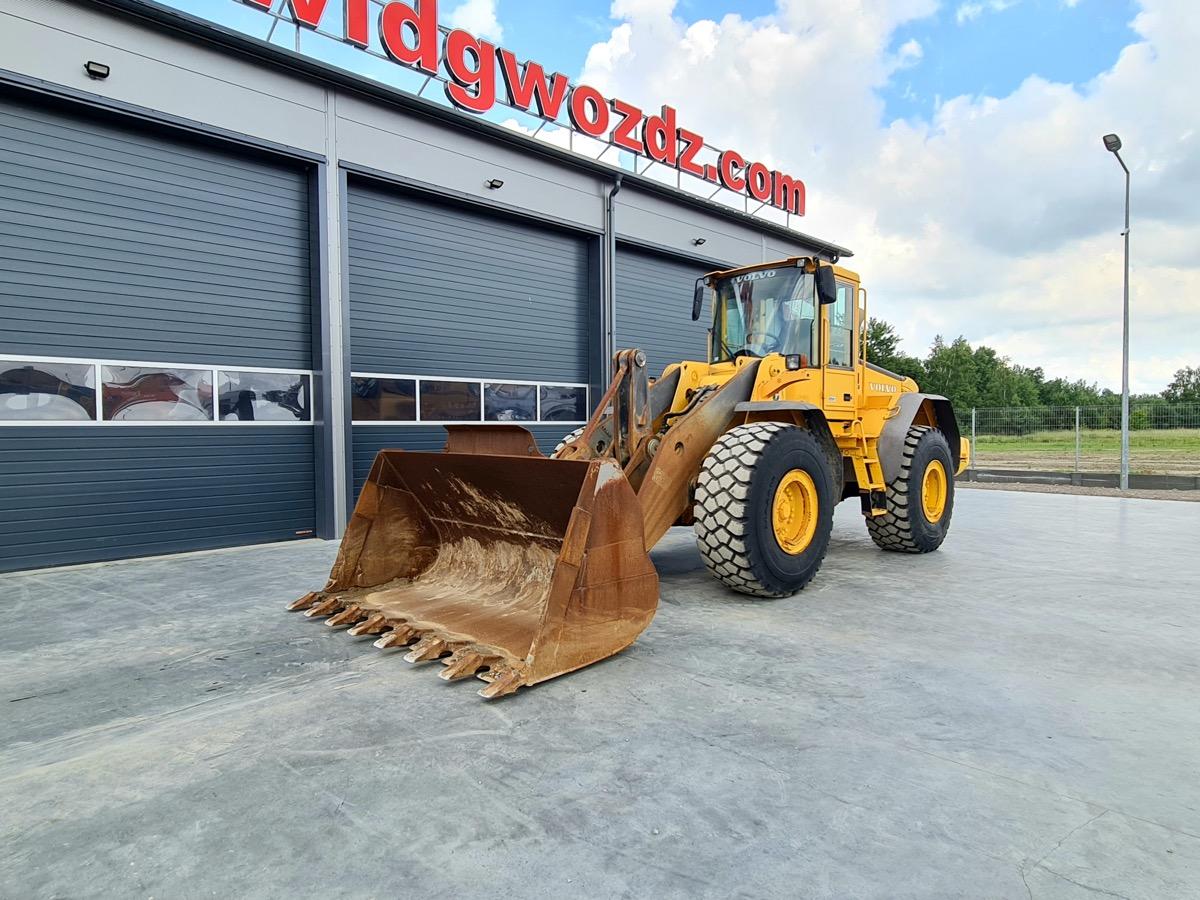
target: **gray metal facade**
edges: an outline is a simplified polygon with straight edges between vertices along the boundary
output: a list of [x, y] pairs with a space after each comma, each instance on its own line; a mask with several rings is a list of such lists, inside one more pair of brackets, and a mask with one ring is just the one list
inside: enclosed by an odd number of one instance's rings
[[0, 571], [294, 539], [298, 530], [313, 529], [314, 515], [312, 426], [265, 427], [84, 427], [11, 428], [0, 433], [0, 491], [5, 515], [0, 516]]
[[115, 121], [9, 96], [0, 99], [0, 255], [4, 260], [0, 284], [0, 352], [306, 368], [312, 366], [307, 178], [302, 170], [139, 129]]
[[[595, 338], [590, 329], [591, 263], [587, 236], [354, 177], [349, 182], [347, 229], [351, 372], [361, 373], [576, 383], [588, 384], [589, 348]], [[438, 425], [354, 424], [352, 440], [353, 496], [357, 496], [377, 451], [386, 447], [438, 452], [445, 444], [445, 430]], [[544, 452], [550, 452], [572, 425], [532, 425], [531, 429]]]
[[587, 381], [589, 272], [587, 240], [577, 235], [499, 215], [352, 179], [349, 195], [348, 248], [351, 368], [357, 371], [503, 379]]
[[699, 321], [691, 321], [691, 311], [695, 280], [718, 267], [683, 258], [646, 250], [622, 243], [618, 245], [616, 260], [616, 333], [618, 347], [639, 347], [647, 353], [649, 374], [656, 376], [668, 365], [674, 362], [706, 359], [710, 309], [706, 306]]
[[[215, 366], [309, 369], [312, 363], [308, 177], [299, 165], [283, 166], [76, 110], [7, 95], [0, 104], [0, 320], [0, 352], [8, 355]], [[99, 423], [75, 425], [5, 427], [0, 433], [0, 488], [5, 514], [0, 520], [0, 570], [287, 539], [315, 529], [313, 427], [213, 423], [204, 425]], [[0, 371], [21, 365], [0, 361]]]
[[[319, 537], [339, 537], [370, 455], [381, 446], [439, 449], [443, 431], [424, 422], [352, 428], [351, 371], [588, 384], [592, 403], [605, 382], [606, 322], [616, 320], [614, 343], [646, 346], [655, 364], [704, 353], [703, 328], [687, 319], [698, 243], [714, 258], [742, 263], [813, 252], [832, 259], [840, 249], [628, 173], [609, 217], [605, 208], [618, 170], [329, 65], [140, 0], [0, 0], [0, 316], [0, 353], [313, 370], [314, 422], [308, 426], [7, 425], [0, 420], [0, 487], [18, 491], [17, 516], [5, 523], [26, 549], [7, 549], [6, 568], [128, 555], [166, 550], [267, 540], [315, 528]], [[573, 424], [532, 426], [546, 451]], [[95, 82], [83, 72], [88, 59], [112, 66], [112, 77]], [[605, 251], [614, 235], [631, 245], [655, 245], [658, 255], [620, 245], [614, 261]], [[615, 317], [605, 286], [616, 268]]]

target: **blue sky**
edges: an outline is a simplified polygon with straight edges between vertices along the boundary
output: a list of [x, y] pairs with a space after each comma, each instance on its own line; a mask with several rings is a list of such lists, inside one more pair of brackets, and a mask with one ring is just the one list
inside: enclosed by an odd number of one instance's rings
[[[1128, 26], [1137, 10], [1132, 0], [1010, 0], [943, 0], [937, 13], [901, 27], [893, 37], [893, 51], [913, 39], [922, 46], [922, 60], [898, 73], [881, 92], [887, 119], [930, 118], [939, 101], [961, 95], [1007, 96], [1030, 74], [1063, 83], [1082, 84], [1111, 67], [1122, 48], [1137, 38]], [[607, 39], [618, 22], [610, 17], [611, 0], [577, 0], [559, 5], [536, 0], [496, 0], [497, 14], [504, 31], [504, 44], [518, 54], [574, 76], [579, 73], [591, 45]], [[675, 15], [688, 23], [735, 13], [749, 19], [772, 14], [776, 0], [678, 0]], [[167, 4], [253, 33], [265, 19], [261, 14], [238, 0], [161, 0]], [[330, 0], [330, 24], [338, 19], [339, 0]], [[442, 0], [443, 10], [454, 8], [454, 0]], [[359, 57], [347, 55], [345, 65], [352, 65]]]
[[1061, 0], [1021, 0], [997, 10], [987, 0], [959, 1], [944, 4], [936, 15], [899, 28], [894, 40], [894, 50], [913, 38], [921, 44], [924, 55], [920, 63], [897, 74], [884, 94], [888, 118], [928, 117], [939, 100], [961, 95], [1007, 97], [1027, 76], [1036, 75], [1052, 81], [1081, 85], [1112, 66], [1122, 48], [1137, 38], [1128, 26], [1137, 11], [1131, 0], [1079, 0], [1073, 7]]
[[[888, 119], [930, 116], [939, 100], [964, 94], [1006, 96], [1031, 74], [1066, 83], [1083, 83], [1111, 67], [1121, 49], [1136, 39], [1128, 25], [1137, 11], [1131, 0], [1081, 0], [1071, 7], [1062, 0], [1023, 0], [991, 6], [987, 0], [945, 2], [936, 14], [901, 28], [895, 36], [893, 50], [915, 38], [925, 54], [919, 64], [899, 73], [882, 93]], [[578, 71], [591, 44], [607, 39], [615, 23], [609, 16], [609, 0], [572, 0], [570, 11], [546, 12], [547, 4], [533, 0], [498, 0], [498, 13], [509, 47], [570, 74]], [[679, 0], [675, 15], [689, 22], [705, 18], [717, 20], [732, 12], [748, 19], [773, 13], [775, 0]], [[969, 16], [975, 3], [982, 8], [975, 18]]]
[[[518, 53], [523, 53], [563, 72], [573, 74], [579, 72], [591, 44], [608, 39], [617, 22], [610, 17], [611, 0], [575, 0], [562, 4], [563, 9], [547, 11], [554, 5], [532, 0], [497, 0], [498, 14], [505, 31], [505, 44]], [[675, 11], [678, 16], [689, 22], [706, 18], [718, 20], [725, 15], [734, 12], [748, 18], [770, 14], [775, 7], [774, 0], [679, 0]]]

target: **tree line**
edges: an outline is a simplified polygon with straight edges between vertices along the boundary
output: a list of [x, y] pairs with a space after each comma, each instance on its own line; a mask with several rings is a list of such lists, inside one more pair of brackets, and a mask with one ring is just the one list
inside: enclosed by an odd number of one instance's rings
[[[868, 324], [868, 359], [874, 364], [915, 380], [923, 391], [947, 396], [960, 414], [969, 417], [971, 408], [1009, 408], [1029, 411], [1018, 419], [1029, 420], [1028, 427], [1036, 428], [1034, 410], [1047, 407], [1088, 407], [1091, 419], [1084, 427], [1118, 427], [1121, 394], [1082, 379], [1047, 378], [1042, 367], [1024, 367], [985, 345], [973, 346], [961, 336], [948, 343], [937, 335], [924, 359], [904, 353], [900, 348], [901, 339], [889, 322], [871, 317]], [[1195, 410], [1181, 408], [1179, 404], [1200, 404], [1200, 365], [1181, 369], [1160, 393], [1131, 395], [1131, 427], [1200, 427]]]

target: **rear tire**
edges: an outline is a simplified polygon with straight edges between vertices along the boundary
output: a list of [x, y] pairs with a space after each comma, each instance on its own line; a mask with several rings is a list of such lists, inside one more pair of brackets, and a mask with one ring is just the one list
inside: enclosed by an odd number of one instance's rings
[[717, 441], [701, 466], [696, 493], [695, 530], [702, 557], [711, 574], [734, 591], [758, 597], [786, 597], [804, 588], [818, 572], [829, 545], [835, 499], [827, 449], [808, 429], [782, 423], [766, 422], [741, 425], [729, 430]]
[[887, 488], [887, 514], [866, 517], [867, 528], [875, 544], [883, 550], [916, 554], [932, 552], [940, 547], [949, 530], [954, 505], [954, 467], [949, 445], [941, 431], [927, 426], [912, 426], [906, 436], [900, 472]]

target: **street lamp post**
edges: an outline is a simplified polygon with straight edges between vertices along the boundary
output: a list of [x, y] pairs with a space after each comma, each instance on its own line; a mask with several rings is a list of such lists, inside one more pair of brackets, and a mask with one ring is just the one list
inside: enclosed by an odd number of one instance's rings
[[1130, 234], [1130, 171], [1120, 155], [1122, 143], [1117, 134], [1110, 134], [1103, 137], [1105, 148], [1114, 154], [1125, 173], [1125, 224], [1123, 233], [1124, 241], [1124, 282], [1123, 315], [1122, 380], [1120, 490], [1127, 490], [1129, 486], [1129, 429], [1130, 425], [1129, 360], [1129, 288], [1130, 254], [1129, 250]]

